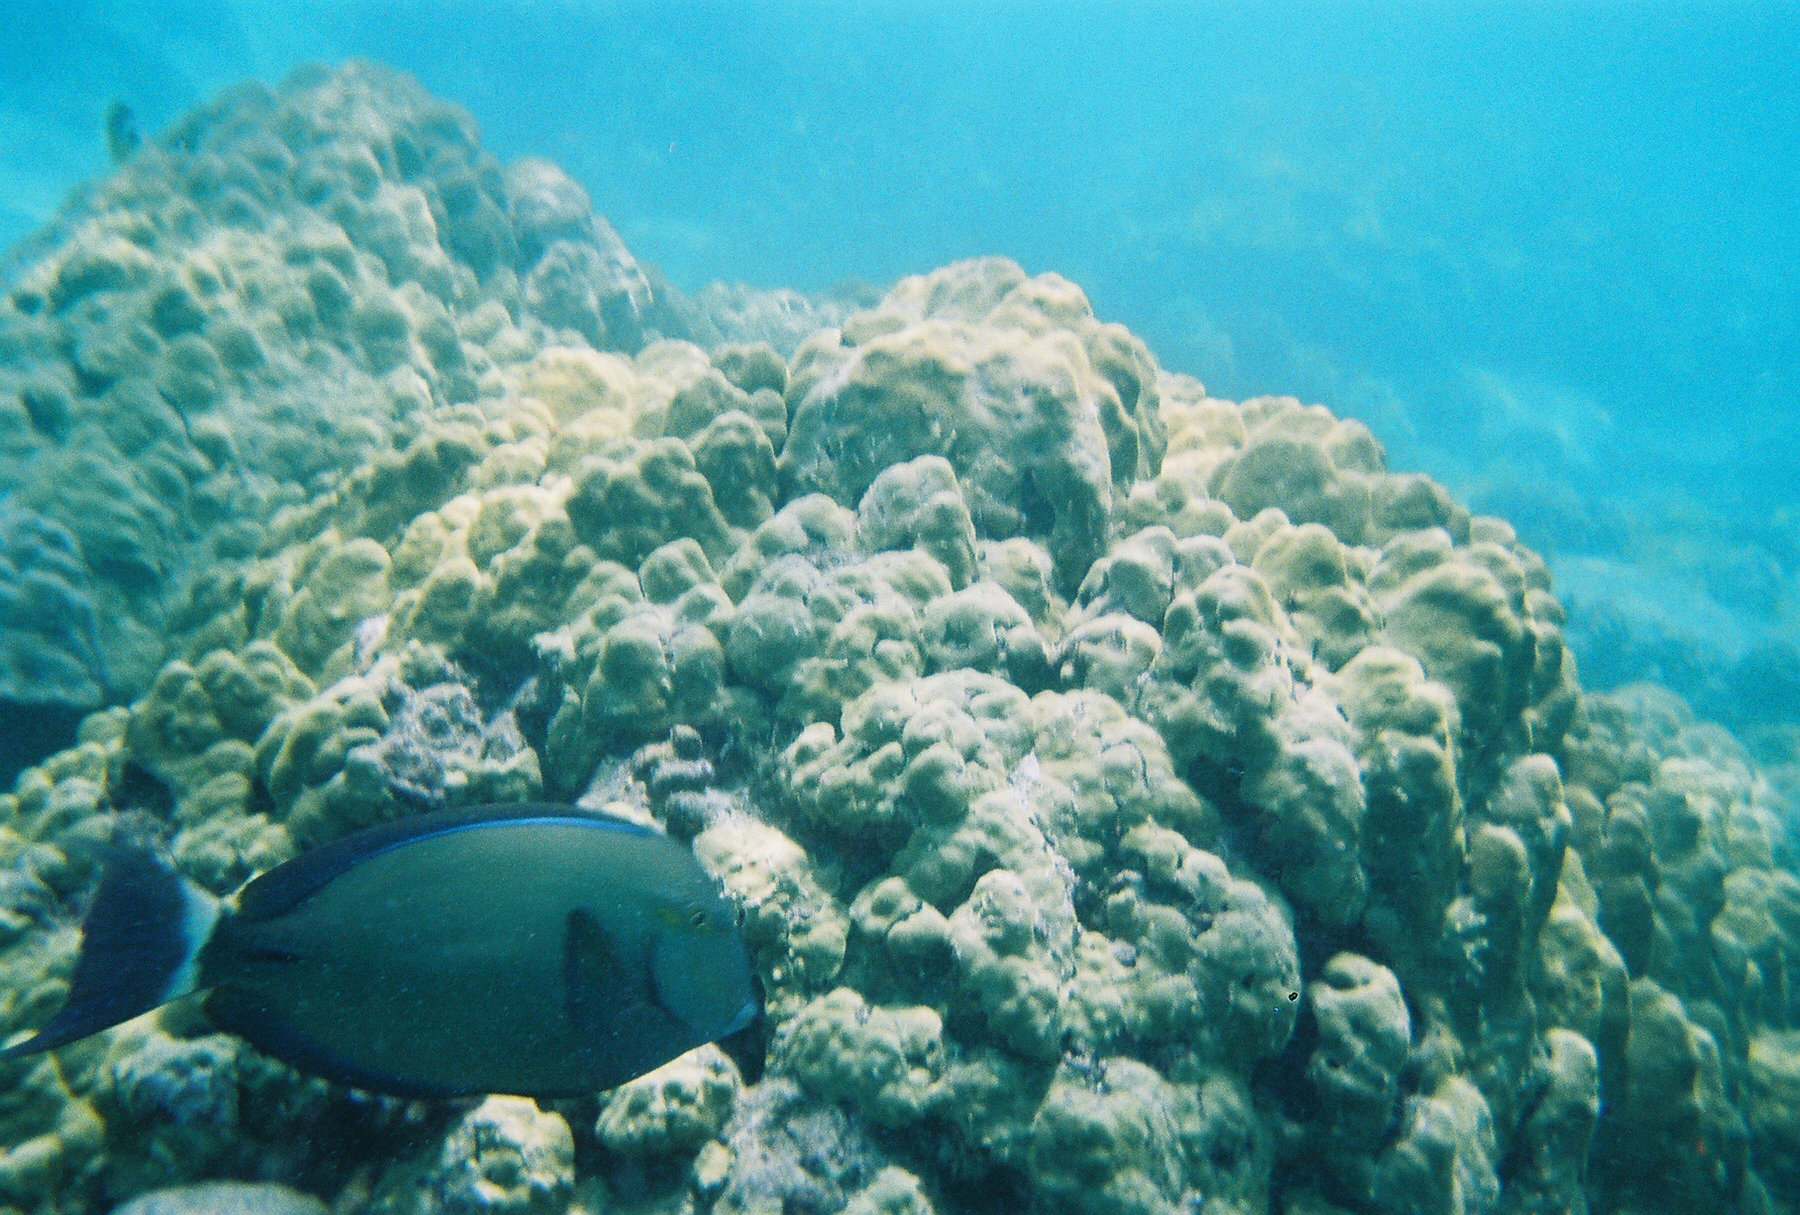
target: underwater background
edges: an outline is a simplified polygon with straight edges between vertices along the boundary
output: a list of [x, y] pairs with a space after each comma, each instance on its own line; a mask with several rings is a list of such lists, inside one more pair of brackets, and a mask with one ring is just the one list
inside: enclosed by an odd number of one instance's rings
[[312, 1081], [178, 1007], [39, 1061], [0, 1061], [0, 1201], [7, 1210], [582, 1211], [1755, 1211], [1800, 1209], [1800, 926], [1792, 811], [1800, 789], [1800, 332], [1800, 20], [1783, 4], [1465, 6], [286, 4], [4, 5], [0, 36], [0, 620], [0, 1027], [36, 1027], [65, 994], [96, 842], [123, 820], [161, 836], [186, 876], [218, 893], [321, 842], [431, 806], [577, 798], [687, 840], [742, 915], [773, 1029], [762, 1079], [708, 1048], [592, 1101], [404, 1104]]

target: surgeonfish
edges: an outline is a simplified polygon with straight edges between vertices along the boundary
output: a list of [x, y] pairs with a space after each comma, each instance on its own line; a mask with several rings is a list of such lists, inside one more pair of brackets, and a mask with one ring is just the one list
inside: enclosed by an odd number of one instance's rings
[[114, 100], [108, 107], [105, 117], [105, 138], [110, 161], [116, 166], [129, 159], [137, 150], [141, 143], [141, 138], [133, 111], [127, 104], [120, 100]]
[[194, 992], [208, 991], [205, 1009], [214, 1025], [303, 1070], [349, 1086], [412, 1098], [498, 1093], [537, 1097], [586, 1095], [624, 1083], [697, 1046], [738, 1034], [760, 1016], [760, 996], [733, 912], [686, 846], [644, 827], [559, 806], [515, 806], [422, 815], [343, 837], [257, 876], [224, 901], [181, 877], [160, 855], [140, 844], [114, 847], [87, 917], [67, 1003], [36, 1036], [0, 1052], [5, 1058], [55, 1049]]

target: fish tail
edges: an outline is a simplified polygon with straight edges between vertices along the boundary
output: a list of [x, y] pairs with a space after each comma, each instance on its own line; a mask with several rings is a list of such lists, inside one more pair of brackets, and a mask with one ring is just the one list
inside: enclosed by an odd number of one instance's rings
[[107, 856], [96, 895], [82, 925], [82, 940], [65, 1005], [34, 1037], [0, 1051], [0, 1058], [29, 1055], [51, 1050], [133, 1018], [194, 991], [199, 983], [200, 956], [220, 917], [220, 901], [181, 876], [161, 855], [142, 843], [114, 844]]

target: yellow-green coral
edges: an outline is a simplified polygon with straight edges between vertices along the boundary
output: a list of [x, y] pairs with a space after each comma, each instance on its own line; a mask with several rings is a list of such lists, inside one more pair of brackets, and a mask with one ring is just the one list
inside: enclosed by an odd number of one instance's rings
[[657, 1156], [694, 1151], [720, 1134], [732, 1113], [741, 1084], [735, 1065], [716, 1047], [708, 1046], [690, 1052], [612, 1091], [594, 1128], [601, 1142], [611, 1151], [630, 1156]]
[[[10, 1206], [87, 1215], [147, 1189], [255, 1168], [354, 1208], [404, 1213], [707, 1208], [729, 1211], [1287, 1211], [1766, 1210], [1800, 1202], [1792, 1110], [1800, 914], [1783, 793], [1732, 739], [1657, 692], [1581, 693], [1546, 568], [1501, 520], [1473, 516], [1429, 478], [1392, 472], [1368, 428], [1288, 397], [1221, 401], [1094, 313], [1073, 283], [989, 258], [906, 279], [862, 311], [713, 292], [705, 314], [637, 265], [574, 182], [541, 160], [501, 169], [480, 155], [466, 117], [363, 65], [232, 98], [132, 162], [0, 302], [0, 458], [31, 510], [70, 520], [131, 704], [91, 717], [78, 741], [0, 795], [0, 1025], [40, 1025], [65, 992], [96, 849], [121, 820], [165, 838], [181, 870], [220, 893], [302, 849], [425, 806], [575, 797], [686, 836], [739, 909], [766, 997], [769, 1075], [747, 1085], [717, 1050], [693, 1054], [583, 1109], [498, 1100], [430, 1116], [328, 1092], [178, 1009], [17, 1071], [0, 1141], [0, 1190]], [[782, 358], [763, 338], [769, 309], [831, 320]], [[283, 1155], [255, 1125], [331, 1156]]]

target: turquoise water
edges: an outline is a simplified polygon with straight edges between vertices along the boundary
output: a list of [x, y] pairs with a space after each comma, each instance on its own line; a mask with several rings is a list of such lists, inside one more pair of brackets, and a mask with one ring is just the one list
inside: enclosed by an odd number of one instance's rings
[[[61, 1019], [51, 1054], [0, 1054], [0, 1215], [1518, 1215], [1800, 1212], [1800, 361], [1800, 16], [1779, 5], [1460, 6], [317, 4], [0, 6], [0, 510], [0, 1048]], [[542, 803], [627, 819], [726, 903], [499, 853], [477, 832], [415, 867], [369, 866], [431, 811]], [[733, 1033], [600, 1094], [561, 1072], [547, 1040], [626, 1053]], [[563, 1097], [406, 1101], [467, 1077]], [[334, 994], [295, 1019], [279, 988], [316, 965]], [[151, 1007], [196, 981], [220, 998]], [[451, 1046], [394, 1042], [409, 1024]]]
[[1800, 442], [1785, 422], [1800, 386], [1800, 175], [1800, 21], [1786, 4], [1303, 5], [943, 4], [191, 4], [12, 6], [0, 34], [0, 128], [13, 152], [0, 167], [0, 240], [18, 239], [48, 218], [66, 190], [106, 169], [100, 126], [107, 101], [125, 100], [149, 134], [226, 84], [359, 54], [403, 69], [476, 116], [493, 153], [552, 157], [584, 185], [636, 254], [691, 291], [713, 280], [820, 291], [848, 279], [879, 285], [963, 257], [997, 253], [1081, 283], [1100, 314], [1140, 333], [1166, 367], [1196, 374], [1220, 396], [1290, 393], [1368, 422], [1398, 467], [1428, 470], [1478, 507], [1504, 515], [1557, 564], [1566, 597], [1590, 607], [1573, 631], [1589, 682], [1609, 686], [1646, 674], [1674, 682], [1711, 715], [1754, 725], [1747, 702], [1799, 716]]

